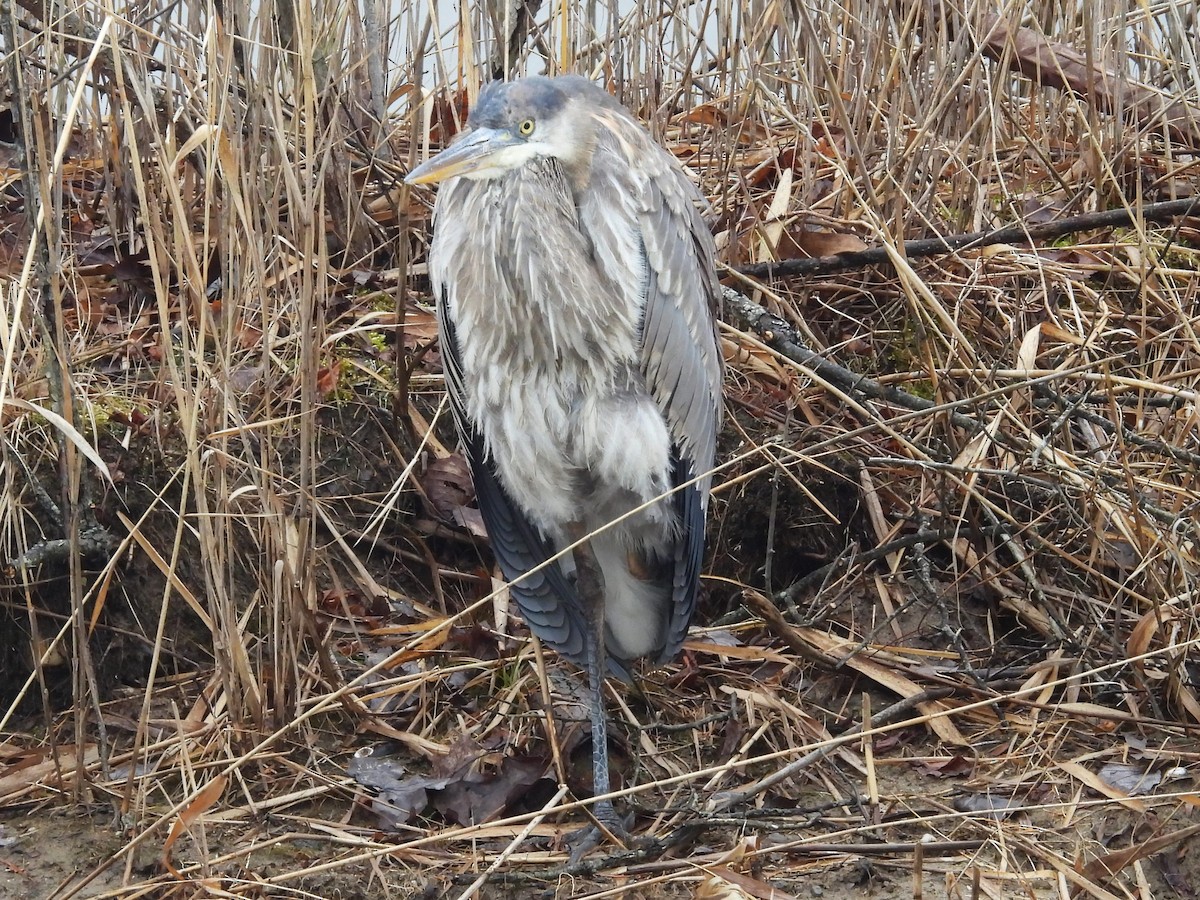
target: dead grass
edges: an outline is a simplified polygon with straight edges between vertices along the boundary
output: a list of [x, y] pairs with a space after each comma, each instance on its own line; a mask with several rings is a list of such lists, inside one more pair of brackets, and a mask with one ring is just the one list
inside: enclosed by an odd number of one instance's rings
[[[220, 17], [202, 3], [118, 9], [17, 4], [1, 25], [10, 108], [2, 214], [0, 552], [4, 560], [0, 804], [10, 827], [62, 808], [116, 817], [118, 847], [64, 875], [51, 896], [531, 896], [777, 897], [805, 893], [918, 897], [1166, 897], [1195, 886], [1186, 852], [1196, 827], [1197, 426], [1200, 215], [1154, 215], [1157, 203], [1200, 195], [1200, 88], [1194, 3], [994, 6], [732, 3], [638, 5], [617, 18], [595, 4], [555, 4], [530, 18], [485, 3], [459, 19], [447, 9], [266, 5]], [[640, 813], [634, 830], [674, 847], [597, 856], [567, 877], [562, 835], [584, 821], [586, 752], [574, 672], [530, 644], [491, 577], [446, 416], [423, 268], [431, 197], [399, 182], [414, 160], [453, 135], [484, 73], [569, 68], [601, 77], [693, 170], [706, 192], [731, 294], [723, 328], [731, 417], [717, 480], [708, 594], [685, 660], [611, 696], [624, 801]], [[1006, 239], [911, 256], [905, 242], [1126, 209], [1128, 226], [1078, 224], [1051, 242]], [[799, 277], [774, 277], [759, 264], [852, 252], [884, 247], [888, 262], [855, 269], [829, 259]], [[36, 823], [12, 853], [36, 852]]]

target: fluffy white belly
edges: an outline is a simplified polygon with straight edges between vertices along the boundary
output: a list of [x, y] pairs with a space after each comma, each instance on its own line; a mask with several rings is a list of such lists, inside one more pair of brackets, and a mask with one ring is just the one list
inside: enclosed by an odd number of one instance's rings
[[[560, 542], [567, 524], [579, 522], [593, 529], [663, 494], [670, 486], [671, 444], [666, 425], [651, 397], [630, 390], [583, 398], [568, 382], [549, 385], [527, 382], [511, 386], [504, 404], [486, 405], [490, 390], [474, 390], [468, 380], [468, 411], [486, 437], [487, 448], [503, 484], [514, 502], [549, 536]], [[664, 523], [664, 505], [657, 504], [637, 516], [634, 531]]]

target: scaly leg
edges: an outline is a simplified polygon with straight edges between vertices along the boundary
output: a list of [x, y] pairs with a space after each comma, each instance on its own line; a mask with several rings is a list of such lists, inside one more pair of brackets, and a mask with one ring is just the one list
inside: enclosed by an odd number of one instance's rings
[[[608, 757], [607, 722], [603, 691], [607, 665], [605, 644], [604, 601], [603, 577], [589, 542], [585, 541], [574, 549], [577, 594], [584, 608], [586, 623], [587, 672], [589, 691], [592, 743], [594, 796], [602, 796], [610, 792], [610, 778]], [[628, 838], [628, 832], [610, 800], [600, 800], [592, 808], [593, 814], [603, 830], [620, 841]], [[599, 844], [603, 835], [599, 829], [591, 828], [582, 836], [572, 853], [573, 862]], [[575, 526], [568, 531], [573, 541], [584, 535], [583, 526]]]

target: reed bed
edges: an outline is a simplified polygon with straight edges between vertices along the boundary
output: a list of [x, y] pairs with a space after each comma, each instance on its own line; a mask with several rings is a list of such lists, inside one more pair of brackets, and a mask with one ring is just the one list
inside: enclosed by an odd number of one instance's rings
[[[1200, 338], [1200, 69], [1193, 2], [796, 4], [767, 0], [646, 3], [279, 4], [46, 5], [21, 2], [0, 9], [8, 113], [1, 114], [0, 488], [1, 630], [0, 829], [11, 897], [792, 897], [1169, 897], [1194, 890], [1196, 821]], [[404, 172], [457, 133], [479, 85], [490, 77], [568, 70], [596, 77], [649, 124], [701, 184], [721, 255], [728, 418], [716, 480], [705, 596], [683, 659], [611, 691], [615, 770], [640, 843], [598, 851], [568, 874], [566, 833], [587, 822], [586, 730], [576, 671], [532, 643], [494, 575], [448, 418], [425, 267], [432, 194], [402, 185]]]

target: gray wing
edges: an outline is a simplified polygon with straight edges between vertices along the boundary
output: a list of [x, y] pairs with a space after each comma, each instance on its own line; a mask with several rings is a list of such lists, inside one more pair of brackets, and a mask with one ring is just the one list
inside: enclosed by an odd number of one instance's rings
[[[574, 586], [565, 576], [558, 562], [550, 563], [532, 575], [525, 574], [552, 558], [554, 552], [549, 542], [508, 496], [486, 451], [484, 441], [467, 414], [463, 400], [463, 383], [458, 343], [443, 289], [437, 305], [439, 333], [448, 398], [467, 461], [471, 469], [477, 502], [495, 558], [525, 621], [541, 641], [581, 668], [586, 666], [585, 624]], [[609, 657], [609, 670], [627, 681], [632, 677], [622, 661]]]
[[[608, 111], [599, 118], [602, 124], [588, 186], [580, 200], [580, 225], [591, 240], [598, 268], [641, 309], [641, 371], [672, 435], [675, 487], [712, 469], [721, 417], [723, 364], [717, 341], [713, 316], [718, 296], [712, 237], [699, 212], [700, 195], [675, 159], [651, 141], [639, 125], [622, 112]], [[683, 529], [676, 549], [671, 612], [661, 662], [674, 657], [683, 641], [695, 606], [704, 546], [705, 515], [711, 478], [707, 477], [674, 494], [675, 508]], [[640, 259], [629, 259], [631, 245]]]

